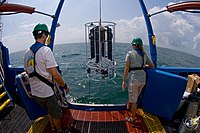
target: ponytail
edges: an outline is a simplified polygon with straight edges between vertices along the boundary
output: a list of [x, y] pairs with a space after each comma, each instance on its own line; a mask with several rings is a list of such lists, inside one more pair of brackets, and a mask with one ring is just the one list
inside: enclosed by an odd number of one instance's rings
[[144, 49], [142, 45], [135, 45], [137, 48], [138, 49], [142, 52], [144, 52]]

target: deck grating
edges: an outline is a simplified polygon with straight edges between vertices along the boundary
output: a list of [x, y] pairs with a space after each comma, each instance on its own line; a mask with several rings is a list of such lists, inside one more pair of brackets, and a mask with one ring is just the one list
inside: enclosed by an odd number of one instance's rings
[[[71, 132], [74, 133], [78, 133], [82, 132], [93, 133], [97, 132], [97, 133], [101, 132], [110, 133], [119, 133], [123, 132], [130, 133], [147, 133], [147, 128], [144, 124], [143, 118], [137, 113], [137, 116], [139, 120], [134, 124], [132, 124], [128, 122], [125, 121], [125, 116], [130, 115], [130, 113], [126, 111], [99, 111], [101, 112], [95, 111], [88, 111], [68, 109], [64, 109], [63, 112], [64, 114], [62, 118], [62, 127], [66, 127], [67, 126], [71, 128], [71, 129], [75, 129]], [[43, 133], [47, 133], [51, 132], [50, 129], [49, 123], [45, 128]], [[122, 127], [126, 127], [126, 131], [124, 128]], [[103, 131], [99, 131], [100, 129]], [[98, 129], [98, 132], [97, 130], [95, 129]]]
[[[85, 111], [69, 109], [65, 108], [63, 111], [62, 123], [62, 127], [71, 126], [73, 130], [74, 129], [72, 133], [127, 133], [139, 133], [156, 132], [160, 132], [165, 133], [165, 131], [160, 122], [158, 118], [151, 114], [143, 111], [144, 110], [139, 109], [136, 114], [137, 119], [136, 123], [132, 124], [128, 122], [124, 121], [126, 116], [130, 116], [130, 112], [124, 111]], [[39, 120], [35, 121], [31, 121], [26, 113], [26, 111], [22, 108], [16, 105], [15, 105], [14, 109], [10, 112], [11, 120], [9, 116], [9, 115], [5, 117], [5, 120], [1, 120], [0, 123], [0, 133], [28, 133], [41, 133], [52, 133], [50, 130], [49, 121], [47, 117], [42, 118]]]
[[87, 132], [92, 133], [125, 133], [129, 132], [127, 130], [125, 121], [115, 122], [101, 122], [85, 121], [86, 122], [77, 120], [76, 122], [75, 120], [74, 131], [74, 132], [89, 133]]
[[76, 133], [80, 133], [78, 132], [85, 133], [105, 133], [124, 133], [122, 132], [131, 133], [131, 132], [138, 133], [143, 133], [147, 132], [147, 128], [144, 124], [144, 122], [142, 116], [141, 117], [137, 111], [137, 117], [138, 119], [135, 124], [131, 124], [131, 123], [125, 121], [125, 116], [129, 116], [130, 114], [129, 112], [125, 111], [99, 111], [101, 112], [95, 111], [85, 111], [69, 109], [65, 109], [64, 112], [64, 114], [62, 120], [64, 126], [62, 127], [68, 126], [72, 126], [74, 130], [73, 132]]
[[[125, 121], [125, 117], [130, 115], [130, 113], [126, 111], [88, 111], [68, 109], [63, 109], [62, 126], [63, 127], [69, 126], [72, 129], [74, 129], [72, 133], [106, 133], [146, 133], [150, 131], [161, 131], [162, 133], [162, 128], [158, 127], [159, 123], [156, 118], [152, 117], [152, 116], [140, 111], [137, 111], [136, 117], [138, 118], [136, 122], [133, 124], [130, 123]], [[26, 113], [24, 109], [18, 106], [14, 106], [16, 107], [11, 112], [11, 120], [6, 120], [0, 121], [0, 133], [33, 133], [53, 133], [50, 129], [50, 125], [47, 117], [42, 118], [35, 121], [31, 121]], [[151, 121], [150, 116], [151, 118], [157, 121], [152, 122], [152, 121], [148, 122], [148, 124], [146, 119], [145, 121], [145, 117], [150, 119]], [[5, 118], [7, 119], [10, 117], [8, 116]], [[147, 125], [151, 123], [153, 125]], [[149, 127], [145, 126], [145, 122], [147, 126]]]
[[31, 126], [32, 122], [29, 118], [24, 109], [16, 105], [15, 105], [14, 109], [10, 112], [10, 117], [9, 115], [4, 118], [4, 119], [0, 121], [0, 133], [26, 133], [29, 129]]

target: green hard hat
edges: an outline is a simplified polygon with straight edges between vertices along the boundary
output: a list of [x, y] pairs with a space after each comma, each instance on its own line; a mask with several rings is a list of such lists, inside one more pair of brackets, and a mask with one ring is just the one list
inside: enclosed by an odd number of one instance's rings
[[40, 23], [36, 25], [33, 30], [33, 34], [35, 31], [44, 31], [48, 33], [49, 33], [48, 28], [46, 24], [42, 24]]
[[138, 38], [135, 38], [133, 39], [131, 44], [134, 45], [143, 45], [142, 39], [137, 37]]

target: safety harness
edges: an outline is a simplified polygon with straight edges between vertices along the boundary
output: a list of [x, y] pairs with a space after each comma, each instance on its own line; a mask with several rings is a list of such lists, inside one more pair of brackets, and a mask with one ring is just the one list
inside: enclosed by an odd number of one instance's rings
[[36, 64], [35, 61], [35, 57], [36, 53], [41, 47], [45, 46], [45, 45], [38, 42], [34, 43], [30, 48], [31, 50], [34, 54], [34, 72], [33, 72], [29, 74], [29, 78], [30, 78], [35, 76], [36, 77], [44, 83], [51, 87], [53, 89], [54, 88], [54, 84], [53, 83], [49, 81], [45, 78], [36, 72], [35, 65]]
[[138, 53], [136, 54], [138, 54], [143, 57], [141, 58], [143, 59], [141, 67], [137, 67], [129, 68], [129, 73], [130, 71], [139, 70], [143, 70], [144, 68], [144, 53], [137, 49], [134, 50]]

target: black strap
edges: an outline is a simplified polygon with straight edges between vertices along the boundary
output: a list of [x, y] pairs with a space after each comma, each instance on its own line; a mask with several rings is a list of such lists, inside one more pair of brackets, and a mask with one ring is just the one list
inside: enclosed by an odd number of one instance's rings
[[54, 88], [54, 84], [42, 76], [36, 72], [35, 63], [36, 65], [35, 60], [35, 55], [38, 50], [45, 45], [36, 42], [36, 43], [32, 45], [30, 49], [31, 49], [31, 50], [34, 54], [34, 72], [33, 72], [29, 74], [29, 78], [36, 76], [34, 77], [36, 77], [44, 83], [51, 87], [53, 89]]
[[54, 84], [53, 83], [49, 81], [45, 78], [39, 74], [35, 71], [35, 72], [29, 74], [29, 76], [30, 78], [35, 76], [44, 83], [51, 87], [52, 89], [54, 86]]
[[129, 68], [129, 72], [135, 70], [143, 70], [143, 67], [135, 67], [133, 68]]

